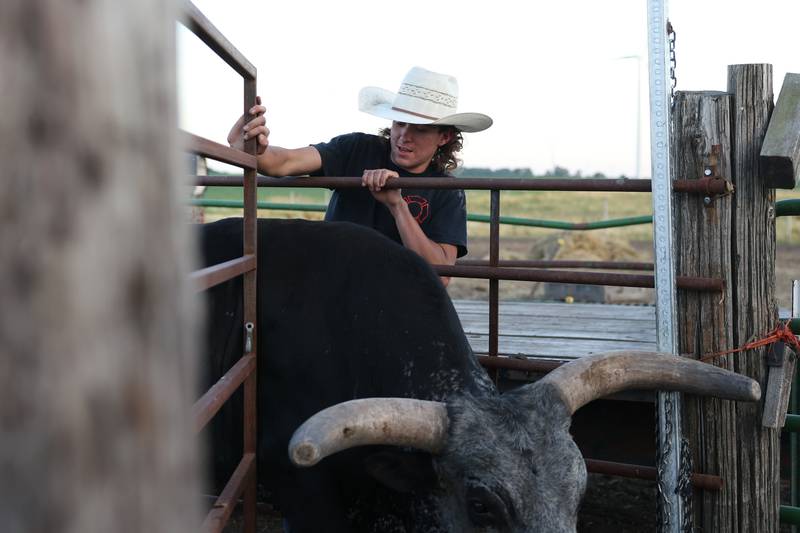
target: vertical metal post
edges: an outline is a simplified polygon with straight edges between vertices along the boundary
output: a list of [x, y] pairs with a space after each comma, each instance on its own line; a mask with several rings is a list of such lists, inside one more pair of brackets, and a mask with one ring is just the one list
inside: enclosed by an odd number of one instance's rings
[[[251, 254], [257, 258], [257, 186], [255, 169], [245, 169], [243, 177], [244, 227], [243, 253], [247, 255]], [[244, 403], [243, 454], [256, 454], [256, 392], [257, 360], [253, 370], [244, 382]], [[244, 274], [243, 316], [245, 325], [251, 325], [249, 333], [243, 330], [241, 334], [249, 336], [243, 344], [253, 354], [257, 353], [256, 289], [257, 265], [255, 269]], [[244, 533], [256, 533], [256, 501], [257, 461], [254, 461], [248, 478], [245, 483], [243, 498], [244, 512]], [[244, 78], [244, 110], [245, 116], [256, 101], [256, 79]], [[256, 139], [252, 138], [245, 143], [245, 153], [256, 155]]]
[[[669, 48], [667, 44], [667, 0], [647, 0], [648, 32], [651, 156], [656, 302], [657, 326], [657, 351], [674, 354], [677, 349], [675, 278], [670, 148], [671, 81], [669, 75]], [[681, 397], [679, 393], [659, 393], [657, 400], [658, 428], [658, 499], [661, 520], [660, 531], [678, 533], [682, 531], [684, 516], [683, 502], [677, 491], [680, 471], [681, 429]]]
[[[796, 432], [792, 431], [790, 434], [790, 506], [797, 507], [800, 500], [798, 493], [800, 477], [798, 470], [800, 467], [800, 459], [798, 456], [799, 449], [798, 444], [798, 436]], [[792, 309], [791, 318], [800, 317], [800, 280], [793, 280], [792, 285]], [[798, 387], [800, 384], [800, 372], [795, 372], [794, 381], [791, 393], [789, 411], [793, 414], [798, 414]], [[798, 528], [794, 524], [791, 528], [792, 532], [796, 532]]]
[[[499, 280], [495, 279], [489, 279], [489, 356], [498, 356], [499, 321]], [[499, 228], [500, 206], [500, 191], [496, 189], [492, 189], [490, 195], [490, 255], [489, 262], [491, 267], [497, 267], [499, 264]], [[498, 372], [496, 368], [493, 373], [493, 379], [497, 382]]]

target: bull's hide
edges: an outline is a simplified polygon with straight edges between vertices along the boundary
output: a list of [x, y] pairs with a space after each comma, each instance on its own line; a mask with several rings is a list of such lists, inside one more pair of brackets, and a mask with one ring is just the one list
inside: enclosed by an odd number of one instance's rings
[[[296, 220], [258, 220], [258, 477], [262, 497], [270, 497], [292, 523], [292, 531], [397, 531], [426, 530], [418, 524], [430, 502], [417, 488], [433, 484], [435, 478], [429, 454], [418, 452], [388, 453], [370, 446], [340, 453], [307, 470], [290, 466], [286, 447], [295, 428], [322, 408], [355, 398], [398, 397], [444, 400], [456, 393], [480, 396], [496, 393], [474, 358], [454, 308], [437, 275], [422, 258], [370, 229], [346, 223], [325, 223]], [[214, 382], [241, 356], [243, 350], [242, 283], [239, 278], [207, 291], [207, 346], [205, 387]], [[232, 472], [242, 453], [242, 398], [238, 392], [211, 423], [211, 453], [216, 486]], [[204, 265], [228, 261], [242, 254], [242, 219], [227, 219], [199, 227]], [[376, 476], [394, 486], [388, 489]], [[410, 508], [416, 518], [410, 523]]]

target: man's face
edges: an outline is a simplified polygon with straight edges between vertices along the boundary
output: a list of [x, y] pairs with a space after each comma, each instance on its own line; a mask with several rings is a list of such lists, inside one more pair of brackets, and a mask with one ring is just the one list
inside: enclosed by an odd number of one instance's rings
[[418, 125], [395, 121], [392, 124], [390, 137], [391, 149], [391, 159], [399, 167], [409, 172], [416, 173], [422, 172], [427, 168], [437, 149], [450, 141], [452, 134], [449, 130], [440, 131], [439, 127], [427, 125]]

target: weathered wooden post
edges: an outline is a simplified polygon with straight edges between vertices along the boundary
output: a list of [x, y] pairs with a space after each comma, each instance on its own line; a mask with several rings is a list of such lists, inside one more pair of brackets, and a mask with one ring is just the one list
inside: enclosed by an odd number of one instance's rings
[[[731, 171], [730, 123], [732, 96], [726, 93], [712, 92], [678, 92], [673, 113], [674, 151], [674, 179], [729, 178]], [[731, 280], [731, 236], [732, 196], [710, 197], [677, 194], [674, 200], [676, 231], [676, 270], [681, 275], [702, 276]], [[694, 454], [694, 471], [724, 475], [736, 465], [736, 450], [730, 448], [727, 438], [736, 438], [737, 429], [733, 402], [721, 400], [686, 397], [684, 404], [685, 435]], [[730, 349], [733, 343], [731, 285], [728, 281], [723, 293], [679, 291], [677, 296], [679, 352], [698, 355]], [[694, 490], [693, 506], [697, 525], [702, 525], [704, 531], [723, 531], [722, 524], [735, 522], [737, 493], [735, 484], [726, 483], [721, 492]], [[721, 359], [719, 365], [731, 370], [734, 364], [728, 359]]]
[[[759, 154], [773, 107], [772, 65], [730, 65], [728, 72], [728, 91], [734, 94], [733, 133], [734, 142], [732, 179], [737, 190], [733, 198], [732, 289], [734, 324], [733, 338], [735, 346], [741, 346], [756, 337], [766, 334], [777, 324], [777, 310], [774, 297], [775, 283], [775, 192], [759, 176]], [[779, 429], [761, 427], [763, 402], [746, 405], [736, 404], [736, 417], [740, 432], [739, 440], [730, 442], [738, 447], [738, 470], [740, 531], [777, 531], [779, 527], [780, 480], [779, 463]], [[736, 371], [754, 378], [766, 391], [767, 371], [765, 360], [766, 347], [745, 352], [734, 357], [734, 367]]]
[[192, 295], [188, 288], [188, 231], [177, 212], [178, 153], [174, 73], [175, 6], [171, 0], [64, 2], [60, 0], [4, 0], [0, 5], [0, 310], [0, 529], [5, 533], [58, 532], [195, 531], [199, 524], [196, 465], [189, 413], [195, 387]]
[[[690, 178], [702, 175], [707, 168], [734, 183], [735, 194], [704, 202], [702, 198], [676, 197], [678, 229], [678, 273], [685, 275], [721, 276], [727, 280], [724, 295], [679, 293], [679, 335], [681, 352], [702, 355], [738, 347], [769, 332], [778, 320], [774, 299], [774, 265], [775, 251], [774, 192], [758, 178], [758, 156], [773, 104], [770, 65], [737, 65], [729, 67], [728, 93], [692, 93], [679, 95], [673, 121], [676, 138], [676, 177]], [[725, 484], [721, 492], [694, 493], [695, 525], [704, 531], [729, 532], [778, 531], [779, 494], [779, 430], [761, 427], [763, 402], [748, 405], [718, 400], [689, 399], [686, 403], [686, 434], [690, 441], [696, 471], [722, 476]], [[755, 378], [765, 391], [767, 374], [763, 348], [716, 358], [713, 363]]]

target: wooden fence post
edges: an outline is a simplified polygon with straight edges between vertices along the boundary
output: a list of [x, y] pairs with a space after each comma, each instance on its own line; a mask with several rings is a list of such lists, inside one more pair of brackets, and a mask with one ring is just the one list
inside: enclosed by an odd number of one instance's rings
[[[734, 97], [733, 130], [734, 147], [732, 156], [733, 166], [732, 177], [736, 190], [733, 200], [732, 268], [733, 336], [734, 345], [740, 346], [769, 332], [777, 323], [777, 310], [774, 297], [775, 281], [775, 193], [759, 176], [759, 154], [773, 107], [772, 65], [763, 64], [730, 66], [728, 70], [728, 90]], [[752, 404], [743, 403], [735, 405], [739, 439], [730, 443], [737, 449], [740, 499], [738, 510], [740, 527], [737, 531], [779, 531], [780, 480], [779, 463], [779, 429], [761, 427], [763, 401]], [[735, 370], [756, 379], [765, 391], [767, 382], [766, 347], [733, 356]]]
[[[715, 199], [705, 208], [702, 198], [676, 197], [678, 272], [683, 275], [723, 276], [728, 282], [723, 295], [678, 293], [680, 352], [701, 355], [737, 347], [768, 333], [776, 325], [777, 313], [774, 297], [775, 228], [774, 193], [758, 176], [758, 157], [773, 105], [771, 65], [737, 65], [729, 67], [728, 93], [679, 93], [673, 118], [676, 138], [676, 177], [694, 178], [716, 163], [718, 174], [735, 184], [734, 195]], [[729, 532], [777, 531], [779, 527], [779, 430], [762, 427], [763, 400], [753, 404], [689, 398], [685, 405], [686, 434], [692, 447], [695, 471], [720, 475], [726, 484], [720, 493], [694, 493], [695, 525], [704, 531]], [[767, 377], [764, 348], [720, 357], [712, 363], [755, 378], [766, 391]], [[715, 156], [713, 145], [720, 146]]]
[[188, 285], [189, 241], [177, 205], [179, 181], [174, 69], [175, 6], [171, 0], [65, 2], [61, 0], [3, 0], [0, 6], [0, 349], [0, 528], [5, 533], [42, 532], [194, 532], [200, 524], [196, 454], [188, 416], [196, 385], [193, 295]]
[[[738, 492], [736, 484], [728, 482], [736, 470], [736, 449], [731, 447], [731, 442], [736, 442], [737, 428], [733, 402], [687, 396], [684, 403], [684, 434], [692, 451], [695, 471], [723, 476], [726, 482], [720, 492], [695, 489], [693, 497], [694, 523], [704, 531], [734, 531], [725, 526], [736, 522]], [[673, 129], [675, 140], [674, 179], [698, 179], [705, 176], [729, 179], [731, 171], [730, 117], [733, 97], [729, 94], [716, 92], [677, 92], [673, 114]], [[705, 199], [702, 195], [677, 194], [674, 199], [676, 234], [676, 270], [681, 275], [713, 277], [731, 280], [731, 237], [732, 197], [726, 196]], [[733, 346], [731, 284], [727, 282], [724, 293], [678, 291], [677, 298], [678, 345], [680, 353], [700, 355], [729, 349]], [[732, 371], [733, 363], [724, 357], [717, 364]]]

